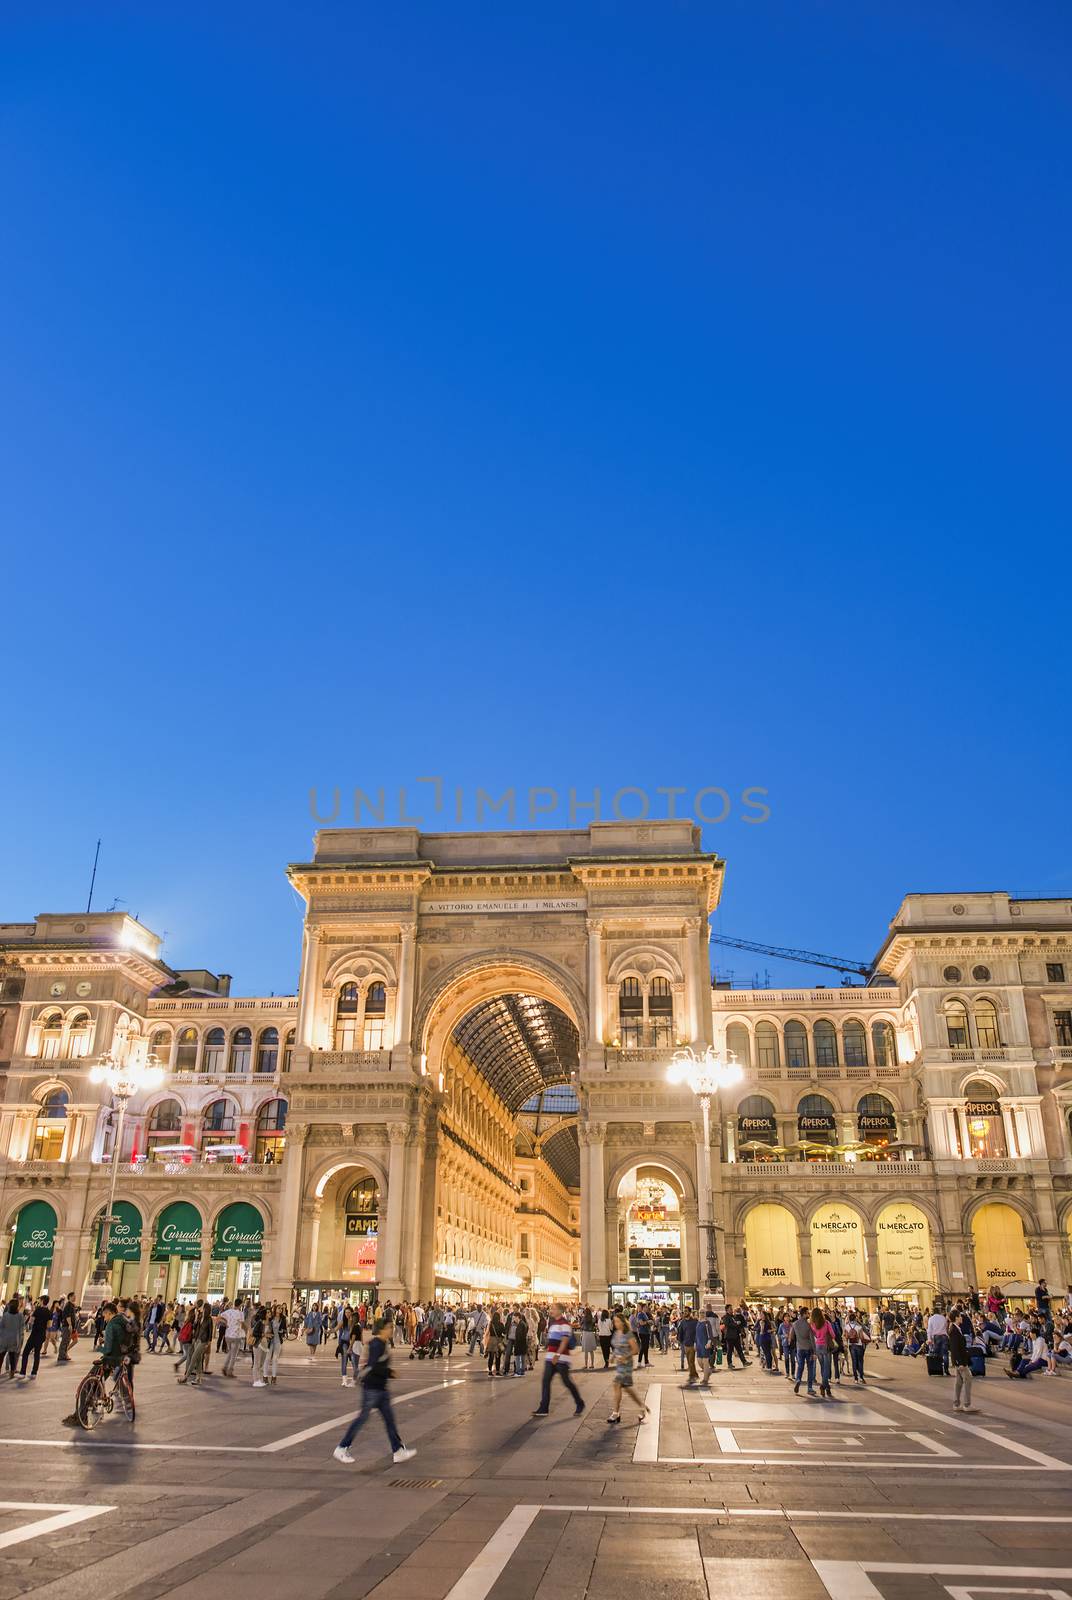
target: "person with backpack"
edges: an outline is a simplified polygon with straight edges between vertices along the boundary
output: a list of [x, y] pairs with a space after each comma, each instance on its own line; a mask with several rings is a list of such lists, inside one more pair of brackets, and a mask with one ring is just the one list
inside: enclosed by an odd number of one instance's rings
[[850, 1359], [853, 1383], [857, 1385], [865, 1384], [864, 1371], [864, 1356], [867, 1345], [870, 1341], [870, 1336], [853, 1311], [849, 1315], [845, 1323], [843, 1332]]
[[535, 1418], [549, 1415], [551, 1386], [553, 1378], [557, 1374], [572, 1397], [575, 1405], [575, 1415], [580, 1416], [585, 1409], [585, 1404], [570, 1374], [570, 1353], [576, 1343], [572, 1326], [561, 1304], [555, 1304], [547, 1330], [547, 1341], [543, 1371], [540, 1405], [532, 1414]]
[[415, 1450], [406, 1448], [398, 1432], [388, 1392], [388, 1382], [393, 1375], [389, 1364], [388, 1321], [381, 1317], [375, 1321], [365, 1366], [361, 1375], [362, 1393], [361, 1409], [349, 1426], [333, 1453], [335, 1459], [346, 1464], [352, 1464], [354, 1460], [349, 1447], [373, 1410], [378, 1410], [383, 1420], [395, 1463], [399, 1464], [409, 1460], [416, 1454]]

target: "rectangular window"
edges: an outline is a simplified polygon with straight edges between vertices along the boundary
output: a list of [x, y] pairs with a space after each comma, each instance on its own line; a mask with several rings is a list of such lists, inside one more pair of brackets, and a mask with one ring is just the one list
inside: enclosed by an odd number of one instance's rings
[[1072, 1047], [1072, 1010], [1054, 1011], [1053, 1019], [1057, 1045], [1065, 1048]]
[[383, 1049], [385, 1021], [384, 1017], [367, 1016], [364, 1023], [363, 1048], [367, 1051], [378, 1051]]
[[339, 1016], [336, 1023], [335, 1036], [335, 1050], [340, 1051], [351, 1052], [357, 1049], [357, 1015], [344, 1015]]
[[1046, 963], [1046, 982], [1053, 983], [1063, 984], [1065, 981], [1065, 967], [1063, 963]]

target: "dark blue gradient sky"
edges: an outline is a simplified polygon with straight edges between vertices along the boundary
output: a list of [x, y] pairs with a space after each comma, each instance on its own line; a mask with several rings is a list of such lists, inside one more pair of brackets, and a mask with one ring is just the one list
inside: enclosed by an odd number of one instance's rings
[[[958, 886], [1069, 895], [1069, 301], [1070, 15], [1066, 5], [786, 3], [327, 6], [10, 6], [3, 25], [0, 466], [7, 545], [2, 574], [4, 692], [0, 920], [84, 904], [94, 841], [104, 835], [97, 907], [118, 898], [160, 932], [171, 962], [230, 969], [243, 990], [288, 990], [297, 979], [299, 914], [282, 865], [309, 855], [309, 788], [385, 788], [392, 819], [400, 786], [440, 773], [464, 814], [472, 826], [475, 789], [712, 786], [768, 789], [771, 821], [751, 827], [735, 813], [704, 836], [729, 862], [720, 924], [727, 933], [869, 957], [905, 891]], [[769, 966], [796, 983], [820, 974]]]

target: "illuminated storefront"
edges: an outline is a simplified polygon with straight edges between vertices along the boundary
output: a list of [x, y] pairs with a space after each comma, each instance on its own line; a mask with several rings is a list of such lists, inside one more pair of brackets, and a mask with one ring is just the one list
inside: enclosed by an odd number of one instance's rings
[[188, 1201], [176, 1201], [165, 1207], [158, 1217], [151, 1258], [152, 1263], [150, 1295], [162, 1294], [167, 1300], [178, 1298], [185, 1300], [196, 1299], [199, 1287], [199, 1267], [202, 1250], [202, 1219], [197, 1209]]
[[876, 1227], [878, 1248], [879, 1282], [883, 1290], [893, 1292], [911, 1286], [918, 1287], [936, 1283], [929, 1222], [924, 1212], [912, 1204], [896, 1203], [886, 1206], [879, 1214]]
[[868, 1282], [863, 1220], [850, 1206], [837, 1204], [825, 1204], [813, 1214], [810, 1226], [813, 1282], [817, 1291], [847, 1281]]
[[1032, 1268], [1020, 1214], [1011, 1206], [998, 1202], [990, 1202], [979, 1208], [972, 1219], [972, 1233], [977, 1285], [983, 1288], [994, 1286], [1000, 1287], [1011, 1281], [1032, 1282]]
[[1001, 1106], [995, 1090], [988, 1084], [979, 1082], [967, 1085], [963, 1110], [968, 1139], [968, 1150], [964, 1153], [972, 1159], [1002, 1158], [1009, 1155]]
[[[107, 1263], [111, 1265], [110, 1280], [113, 1293], [134, 1293], [137, 1287], [138, 1269], [141, 1260], [143, 1220], [138, 1209], [128, 1201], [117, 1200], [112, 1211], [112, 1221], [108, 1236]], [[93, 1256], [94, 1264], [100, 1259], [100, 1246], [104, 1212], [103, 1207], [98, 1216], [94, 1233]]]
[[8, 1261], [5, 1289], [6, 1297], [18, 1293], [35, 1296], [48, 1292], [58, 1218], [53, 1207], [45, 1200], [34, 1200], [23, 1206], [16, 1218]]
[[214, 1231], [209, 1293], [215, 1292], [214, 1279], [220, 1265], [224, 1266], [222, 1292], [228, 1298], [258, 1290], [260, 1285], [264, 1232], [263, 1218], [259, 1210], [247, 1202], [234, 1202], [226, 1207], [217, 1217]]
[[763, 1203], [750, 1210], [745, 1219], [746, 1280], [749, 1294], [760, 1297], [765, 1293], [775, 1296], [783, 1291], [783, 1286], [801, 1286], [796, 1219], [786, 1207], [772, 1203]]

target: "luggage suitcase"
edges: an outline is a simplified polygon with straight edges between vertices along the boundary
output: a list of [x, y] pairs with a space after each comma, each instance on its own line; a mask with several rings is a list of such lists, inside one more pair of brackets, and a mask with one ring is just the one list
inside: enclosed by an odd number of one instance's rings
[[942, 1376], [944, 1371], [942, 1358], [939, 1354], [927, 1353], [926, 1360], [928, 1375], [933, 1376], [937, 1375]]
[[973, 1349], [969, 1353], [970, 1369], [974, 1377], [986, 1377], [986, 1365], [984, 1351]]

